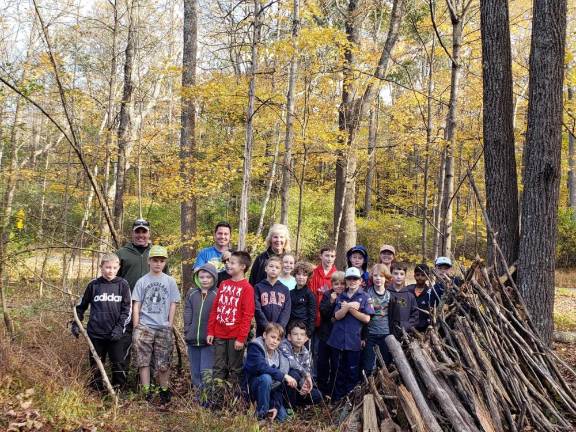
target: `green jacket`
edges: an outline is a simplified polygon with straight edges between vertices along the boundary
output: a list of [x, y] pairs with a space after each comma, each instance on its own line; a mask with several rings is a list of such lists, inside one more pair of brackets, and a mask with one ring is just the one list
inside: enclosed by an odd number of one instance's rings
[[[118, 274], [118, 276], [127, 280], [132, 291], [140, 278], [149, 272], [148, 257], [149, 252], [152, 245], [150, 243], [141, 255], [138, 250], [132, 243], [128, 243], [119, 249], [116, 253], [120, 259], [120, 268]], [[169, 274], [168, 269], [168, 264], [164, 269], [164, 273]]]

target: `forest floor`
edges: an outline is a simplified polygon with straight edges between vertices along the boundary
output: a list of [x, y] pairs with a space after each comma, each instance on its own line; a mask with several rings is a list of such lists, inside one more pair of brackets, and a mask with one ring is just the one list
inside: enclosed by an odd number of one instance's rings
[[[297, 413], [289, 422], [281, 426], [259, 425], [254, 419], [253, 412], [230, 400], [224, 410], [215, 412], [200, 407], [189, 389], [189, 379], [186, 356], [182, 372], [174, 372], [174, 398], [169, 411], [162, 411], [144, 401], [137, 395], [130, 392], [121, 396], [119, 407], [115, 411], [112, 402], [89, 391], [86, 387], [86, 372], [88, 368], [87, 346], [82, 339], [76, 340], [70, 334], [66, 324], [70, 318], [70, 308], [62, 297], [36, 297], [31, 285], [10, 289], [10, 312], [16, 326], [16, 336], [13, 342], [8, 343], [4, 327], [0, 331], [0, 431], [6, 431], [145, 431], [232, 431], [236, 432], [265, 430], [300, 431], [335, 431], [333, 412], [325, 405]], [[555, 319], [557, 330], [576, 331], [576, 290], [572, 284], [576, 279], [566, 277], [556, 294]], [[555, 351], [572, 366], [576, 368], [576, 344], [555, 344]], [[574, 382], [573, 377], [567, 374], [567, 378]]]

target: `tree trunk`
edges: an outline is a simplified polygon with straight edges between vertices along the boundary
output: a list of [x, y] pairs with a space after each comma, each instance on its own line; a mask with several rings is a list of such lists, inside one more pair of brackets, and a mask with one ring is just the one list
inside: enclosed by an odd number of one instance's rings
[[[102, 193], [106, 200], [106, 205], [110, 205], [111, 199], [115, 194], [115, 190], [110, 193], [110, 180], [111, 162], [112, 156], [111, 152], [113, 141], [113, 130], [115, 126], [115, 117], [114, 112], [115, 104], [117, 65], [117, 58], [116, 54], [118, 29], [118, 12], [116, 0], [110, 3], [113, 8], [113, 23], [110, 68], [110, 74], [108, 84], [108, 95], [105, 134], [104, 180], [103, 178]], [[101, 217], [101, 235], [102, 239], [99, 248], [102, 252], [107, 249], [110, 242], [110, 232], [106, 220]]]
[[559, 197], [561, 149], [562, 145], [563, 88], [567, 0], [535, 0], [533, 8], [533, 21], [529, 71], [530, 75], [527, 132], [524, 153], [524, 174], [523, 179], [524, 189], [522, 201], [522, 231], [519, 249], [518, 285], [538, 331], [545, 342], [550, 343], [553, 329], [554, 283], [557, 216]]
[[451, 255], [452, 245], [453, 213], [452, 205], [454, 190], [454, 150], [457, 144], [457, 138], [456, 134], [457, 124], [457, 114], [459, 85], [461, 77], [462, 69], [460, 62], [460, 58], [463, 36], [463, 31], [466, 9], [463, 10], [461, 14], [457, 13], [452, 0], [446, 0], [451, 12], [452, 33], [451, 74], [450, 96], [448, 112], [446, 120], [445, 137], [446, 142], [445, 159], [444, 193], [442, 209], [442, 239], [439, 253], [444, 256]]
[[422, 233], [421, 248], [422, 262], [426, 262], [428, 255], [427, 251], [428, 235], [428, 225], [427, 220], [429, 203], [428, 205], [429, 182], [430, 148], [432, 143], [433, 121], [432, 109], [433, 105], [432, 93], [433, 89], [434, 58], [435, 42], [435, 38], [433, 38], [428, 61], [427, 99], [426, 114], [426, 139], [424, 159], [423, 182], [423, 197], [422, 220]]
[[[576, 153], [574, 131], [574, 121], [572, 121], [570, 129], [568, 133], [568, 174], [567, 183], [569, 198], [569, 207], [576, 213]], [[572, 86], [568, 86], [568, 95], [569, 105], [572, 105], [574, 89]], [[570, 106], [571, 113], [573, 114]]]
[[127, 43], [125, 52], [124, 75], [124, 82], [123, 95], [120, 107], [118, 135], [118, 147], [116, 171], [116, 187], [114, 203], [114, 223], [118, 231], [122, 233], [124, 200], [125, 180], [127, 161], [126, 153], [131, 134], [130, 131], [132, 119], [133, 71], [135, 53], [136, 25], [136, 16], [135, 12], [138, 0], [132, 0], [130, 7]]
[[258, 44], [260, 40], [260, 21], [261, 7], [260, 0], [253, 0], [254, 7], [253, 16], [253, 31], [251, 49], [251, 58], [250, 79], [248, 97], [248, 105], [246, 115], [246, 134], [244, 150], [243, 175], [240, 215], [238, 250], [246, 250], [246, 238], [248, 230], [248, 212], [250, 193], [251, 170], [253, 145], [253, 118], [255, 110], [256, 76], [258, 69]]
[[444, 195], [445, 179], [445, 172], [446, 166], [445, 159], [445, 151], [442, 151], [439, 163], [439, 170], [437, 184], [437, 193], [434, 214], [434, 225], [441, 228], [435, 232], [433, 246], [434, 258], [438, 257], [441, 253], [441, 248], [443, 233], [441, 225], [442, 217], [442, 211], [445, 194]]
[[374, 73], [374, 79], [370, 80], [359, 100], [355, 100], [354, 95], [356, 91], [354, 84], [355, 50], [360, 41], [359, 4], [358, 0], [349, 0], [345, 26], [349, 44], [345, 50], [345, 63], [343, 69], [343, 86], [338, 123], [341, 139], [342, 150], [339, 152], [336, 163], [336, 176], [334, 210], [334, 231], [336, 250], [336, 265], [344, 269], [346, 262], [345, 252], [356, 243], [356, 220], [355, 216], [356, 198], [356, 173], [357, 161], [355, 145], [355, 138], [361, 122], [377, 94], [378, 85], [375, 80], [380, 80], [385, 77], [390, 60], [391, 52], [398, 38], [399, 29], [403, 14], [404, 0], [394, 0], [391, 13], [388, 34], [377, 66]]
[[363, 214], [366, 218], [371, 210], [372, 186], [376, 163], [375, 154], [378, 126], [378, 108], [376, 105], [370, 112], [369, 121], [368, 144], [368, 165], [365, 183], [364, 207]]
[[[519, 229], [517, 180], [514, 138], [511, 57], [508, 3], [498, 0], [481, 0], [481, 27], [483, 62], [483, 128], [486, 194], [486, 209], [493, 228], [497, 235], [497, 240], [508, 263], [513, 264], [518, 256]], [[489, 264], [494, 265], [497, 260], [493, 253], [492, 239], [489, 237], [487, 255]]]
[[196, 205], [196, 199], [190, 191], [194, 177], [194, 171], [191, 164], [196, 148], [196, 101], [190, 92], [196, 84], [198, 19], [197, 12], [197, 0], [184, 0], [182, 87], [184, 91], [182, 99], [181, 120], [180, 155], [180, 174], [186, 191], [181, 204], [182, 280], [184, 292], [192, 286], [193, 276], [193, 260], [195, 249], [195, 238], [197, 230]]
[[294, 140], [295, 95], [298, 69], [298, 53], [297, 40], [299, 32], [300, 23], [299, 14], [299, 0], [293, 0], [292, 46], [293, 51], [291, 57], [287, 98], [286, 123], [285, 141], [284, 146], [285, 150], [283, 164], [283, 170], [281, 190], [281, 204], [280, 223], [287, 225], [288, 219], [289, 195], [292, 171], [292, 148]]
[[302, 163], [301, 173], [298, 186], [299, 186], [298, 208], [297, 217], [296, 243], [295, 248], [295, 253], [297, 257], [300, 251], [301, 235], [302, 221], [303, 199], [305, 180], [305, 174], [307, 162], [308, 151], [308, 147], [304, 143], [304, 150], [303, 154]]
[[351, 125], [353, 113], [354, 95], [354, 76], [353, 71], [355, 63], [355, 56], [354, 51], [360, 42], [358, 0], [350, 0], [348, 4], [348, 10], [345, 24], [348, 44], [345, 50], [345, 62], [343, 70], [343, 85], [341, 102], [339, 110], [338, 126], [341, 133], [341, 145], [346, 148], [340, 151], [336, 164], [336, 176], [334, 214], [334, 227], [336, 250], [337, 254], [336, 265], [340, 268], [346, 268], [346, 251], [354, 245], [356, 237], [355, 208], [355, 181], [356, 159], [355, 149], [350, 147], [353, 141]]
[[274, 151], [272, 163], [271, 165], [266, 193], [262, 206], [258, 227], [256, 233], [256, 237], [260, 237], [264, 228], [265, 217], [269, 201], [271, 196], [274, 183], [276, 179], [277, 161], [279, 152], [280, 136], [280, 125], [277, 123], [275, 127], [276, 131], [275, 135], [276, 135]]

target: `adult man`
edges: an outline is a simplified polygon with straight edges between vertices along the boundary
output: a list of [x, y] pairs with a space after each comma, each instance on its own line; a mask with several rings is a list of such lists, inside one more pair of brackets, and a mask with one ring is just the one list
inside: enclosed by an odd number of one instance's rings
[[205, 264], [210, 263], [214, 265], [219, 272], [224, 270], [224, 264], [222, 261], [222, 256], [223, 252], [230, 250], [231, 227], [229, 223], [225, 222], [219, 222], [215, 227], [213, 236], [214, 240], [214, 244], [212, 246], [202, 249], [198, 254], [194, 266], [195, 271]]
[[[149, 272], [148, 256], [151, 248], [150, 235], [150, 224], [147, 220], [139, 218], [133, 222], [132, 229], [131, 241], [119, 249], [116, 253], [120, 260], [120, 268], [118, 272], [118, 276], [127, 280], [130, 287], [131, 293], [134, 289], [137, 281], [143, 276]], [[126, 327], [124, 335], [121, 340], [124, 353], [123, 370], [127, 371], [130, 361], [130, 349], [132, 342], [132, 323], [130, 322]], [[163, 272], [168, 273], [166, 264]]]
[[[151, 245], [150, 238], [150, 223], [144, 219], [138, 219], [133, 223], [131, 241], [117, 251], [117, 254], [120, 259], [120, 269], [117, 275], [127, 280], [130, 286], [131, 292], [136, 284], [137, 280], [149, 272], [148, 260], [148, 256]], [[163, 272], [168, 274], [167, 268], [165, 268]]]

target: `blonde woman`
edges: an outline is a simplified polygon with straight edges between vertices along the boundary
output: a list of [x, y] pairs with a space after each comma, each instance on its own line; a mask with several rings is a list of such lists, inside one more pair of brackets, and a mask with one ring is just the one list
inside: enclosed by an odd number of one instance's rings
[[267, 236], [265, 242], [267, 249], [254, 260], [250, 274], [249, 281], [252, 286], [266, 278], [265, 267], [268, 259], [273, 256], [279, 256], [281, 257], [286, 253], [291, 251], [290, 244], [290, 234], [287, 226], [282, 224], [273, 224], [270, 228]]

